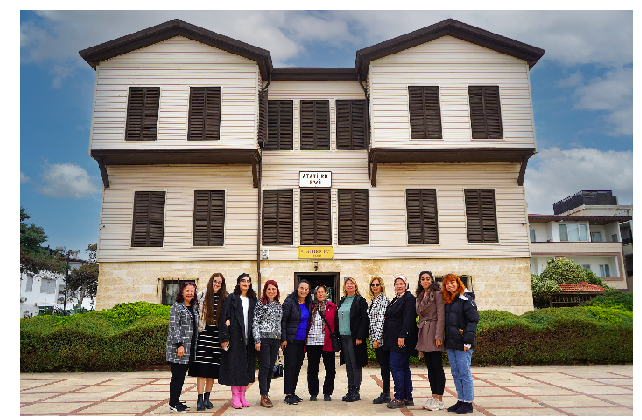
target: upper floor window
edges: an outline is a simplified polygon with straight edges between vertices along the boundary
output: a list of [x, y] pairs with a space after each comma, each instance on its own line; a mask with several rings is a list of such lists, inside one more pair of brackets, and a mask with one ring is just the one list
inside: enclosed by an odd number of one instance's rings
[[313, 101], [300, 101], [300, 129], [301, 133], [300, 138], [300, 150], [330, 150], [330, 125], [329, 100], [315, 100]]
[[29, 275], [27, 275], [26, 281], [25, 292], [30, 292], [32, 291], [33, 281], [33, 276]]
[[196, 190], [194, 193], [193, 235], [193, 246], [224, 246], [225, 205], [225, 191], [221, 190]]
[[160, 89], [159, 87], [129, 87], [129, 93], [125, 134], [125, 140], [130, 141], [153, 141], [157, 140], [157, 129]]
[[338, 192], [338, 243], [341, 245], [346, 245], [369, 244], [369, 191], [366, 189], [356, 190], [340, 189]]
[[559, 224], [559, 231], [560, 241], [568, 241], [572, 242], [583, 241], [588, 241], [588, 229], [586, 224], [570, 223]]
[[162, 247], [164, 234], [164, 215], [165, 195], [165, 191], [135, 191], [132, 228], [131, 247]]
[[267, 150], [293, 150], [293, 101], [289, 100], [268, 100], [267, 141], [264, 148]]
[[599, 265], [600, 273], [600, 277], [610, 277], [610, 269], [608, 264], [601, 264]]
[[40, 283], [40, 293], [54, 294], [56, 290], [56, 279], [41, 278]]
[[293, 191], [291, 190], [267, 190], [263, 192], [263, 214], [262, 241], [263, 245], [293, 245]]
[[408, 86], [409, 98], [409, 107], [411, 134], [411, 139], [442, 139], [442, 129], [440, 113], [439, 90], [439, 86]]
[[467, 223], [467, 234], [469, 243], [479, 243], [498, 242], [495, 195], [494, 189], [464, 189]]
[[220, 140], [221, 110], [221, 87], [191, 87], [190, 92], [187, 140]]
[[530, 239], [532, 243], [536, 242], [536, 231], [533, 229], [531, 229], [530, 232]]
[[330, 189], [302, 189], [300, 192], [300, 215], [301, 245], [332, 245], [331, 215], [331, 193]]
[[499, 90], [499, 86], [469, 86], [468, 89], [470, 108], [470, 116], [473, 139], [503, 139], [503, 131]]
[[591, 242], [602, 242], [602, 237], [601, 232], [597, 231], [593, 231], [595, 232], [590, 232]]
[[365, 100], [336, 100], [336, 133], [337, 149], [346, 150], [367, 149], [367, 108]]
[[407, 189], [406, 194], [407, 224], [408, 240], [408, 244], [439, 244], [438, 219], [436, 189]]

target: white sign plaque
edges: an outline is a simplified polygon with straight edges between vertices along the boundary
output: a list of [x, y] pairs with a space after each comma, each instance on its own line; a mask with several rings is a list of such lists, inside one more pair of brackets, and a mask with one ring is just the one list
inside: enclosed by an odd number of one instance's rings
[[299, 186], [302, 188], [331, 188], [331, 172], [313, 172], [299, 171]]

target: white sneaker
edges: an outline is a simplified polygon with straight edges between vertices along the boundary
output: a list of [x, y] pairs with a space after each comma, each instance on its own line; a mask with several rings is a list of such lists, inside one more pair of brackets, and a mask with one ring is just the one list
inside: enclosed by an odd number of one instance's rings
[[426, 402], [423, 406], [424, 409], [427, 409], [433, 411], [433, 409], [436, 405], [435, 401], [436, 401], [432, 396], [431, 398], [426, 401]]
[[434, 400], [435, 404], [434, 408], [429, 408], [429, 410], [434, 411], [444, 410], [445, 408], [443, 401], [442, 401], [435, 399]]

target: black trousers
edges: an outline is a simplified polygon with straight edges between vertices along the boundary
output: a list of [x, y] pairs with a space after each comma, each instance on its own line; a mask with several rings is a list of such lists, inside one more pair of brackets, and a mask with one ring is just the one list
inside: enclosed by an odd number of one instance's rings
[[183, 385], [184, 385], [185, 377], [189, 367], [189, 364], [170, 363], [170, 365], [172, 376], [170, 382], [170, 394], [169, 405], [174, 406], [178, 404]]
[[433, 352], [424, 352], [424, 357], [428, 372], [428, 376], [432, 394], [439, 395], [443, 395], [445, 386], [446, 379], [442, 361], [443, 352], [439, 351], [435, 351]]
[[380, 366], [381, 375], [383, 386], [382, 393], [390, 393], [390, 352], [382, 349], [379, 346], [375, 351], [376, 358]]
[[284, 394], [287, 395], [294, 394], [296, 389], [300, 372], [303, 362], [305, 354], [304, 350], [305, 346], [305, 340], [295, 340], [292, 342], [288, 342], [284, 351]]
[[311, 396], [316, 396], [319, 392], [319, 380], [320, 360], [322, 357], [325, 370], [325, 378], [323, 388], [323, 395], [332, 395], [334, 388], [334, 381], [336, 373], [335, 362], [335, 353], [322, 350], [323, 345], [307, 345], [306, 349], [308, 361], [307, 374], [308, 389]]
[[259, 369], [258, 376], [260, 395], [265, 395], [266, 397], [269, 393], [270, 386], [273, 373], [273, 367], [277, 358], [280, 343], [278, 339], [274, 338], [261, 338], [260, 349], [258, 353]]

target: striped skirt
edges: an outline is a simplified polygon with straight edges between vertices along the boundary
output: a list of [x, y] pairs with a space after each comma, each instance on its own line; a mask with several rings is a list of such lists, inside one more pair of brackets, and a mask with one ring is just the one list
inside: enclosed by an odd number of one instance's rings
[[191, 364], [189, 370], [188, 375], [193, 377], [212, 378], [217, 379], [219, 376], [219, 368], [222, 351], [219, 340], [218, 331], [218, 327], [213, 325], [207, 325], [203, 331], [198, 334], [195, 358]]

